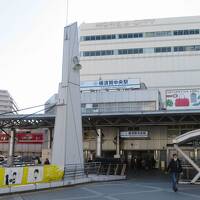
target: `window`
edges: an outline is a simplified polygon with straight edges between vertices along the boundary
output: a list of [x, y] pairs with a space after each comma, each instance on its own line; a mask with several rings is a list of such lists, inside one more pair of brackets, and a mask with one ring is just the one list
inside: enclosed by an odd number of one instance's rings
[[128, 36], [128, 38], [133, 38], [135, 34], [129, 33]]
[[87, 41], [91, 40], [90, 39], [90, 36], [86, 36], [85, 39]]
[[175, 46], [174, 48], [174, 52], [190, 51], [200, 51], [200, 45], [192, 45], [190, 46]]
[[80, 40], [82, 41], [86, 41], [103, 40], [122, 39], [135, 38], [152, 37], [161, 37], [170, 36], [175, 35], [173, 36], [189, 35], [200, 34], [200, 29], [184, 29], [186, 30], [182, 30], [166, 31], [157, 31], [153, 32], [135, 33], [126, 33], [118, 34], [100, 35], [82, 36], [81, 36]]
[[183, 46], [178, 46], [174, 47], [174, 52], [178, 52], [185, 51]]
[[200, 45], [196, 45], [198, 46], [195, 46], [195, 50], [198, 51], [200, 51]]
[[145, 37], [154, 37], [154, 32], [146, 32], [145, 35]]
[[143, 37], [143, 33], [139, 33], [138, 37], [139, 35], [139, 38]]
[[199, 29], [190, 29], [188, 30], [177, 30], [173, 31], [173, 35], [188, 35], [199, 34]]
[[93, 56], [102, 56], [119, 55], [137, 54], [160, 53], [175, 52], [193, 51], [200, 51], [200, 45], [192, 45], [188, 46], [181, 46], [167, 47], [143, 48], [145, 49], [141, 48], [123, 49], [108, 50], [92, 51], [86, 51], [80, 52], [80, 55], [84, 57]]
[[100, 54], [101, 56], [100, 51], [96, 51], [96, 56], [100, 56]]
[[96, 40], [100, 40], [101, 39], [99, 35], [97, 35], [96, 38]]
[[167, 52], [171, 52], [171, 47], [156, 47], [155, 49], [154, 47], [154, 52], [157, 53]]
[[91, 36], [90, 40], [95, 40], [96, 38], [96, 36]]

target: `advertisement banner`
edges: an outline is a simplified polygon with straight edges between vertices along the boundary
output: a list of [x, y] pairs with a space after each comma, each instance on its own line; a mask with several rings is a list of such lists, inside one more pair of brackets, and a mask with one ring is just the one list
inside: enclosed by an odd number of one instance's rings
[[166, 93], [166, 106], [167, 110], [177, 110], [194, 109], [200, 109], [200, 89], [179, 89], [177, 90], [167, 90]]
[[43, 167], [41, 166], [37, 166], [35, 167], [29, 167], [28, 172], [28, 181], [26, 182], [31, 183], [39, 182], [43, 180]]
[[81, 82], [80, 89], [82, 91], [94, 90], [109, 89], [121, 89], [119, 88], [126, 89], [131, 88], [135, 89], [139, 89], [140, 87], [140, 80], [138, 79], [120, 79], [116, 80], [105, 80], [89, 81], [85, 81]]
[[[43, 133], [16, 133], [16, 138], [17, 144], [42, 144], [43, 142]], [[9, 141], [9, 135], [8, 135], [2, 132], [0, 132], [0, 143], [8, 143]], [[7, 133], [9, 134], [9, 132]]]
[[23, 168], [21, 167], [17, 168], [6, 168], [5, 171], [4, 184], [6, 185], [21, 184], [22, 182], [23, 172]]
[[34, 166], [18, 167], [14, 167], [8, 168], [0, 167], [0, 187], [8, 186], [23, 185], [35, 183], [47, 183], [49, 182], [61, 180], [63, 178], [64, 172], [61, 168], [55, 165], [46, 165], [44, 166]]

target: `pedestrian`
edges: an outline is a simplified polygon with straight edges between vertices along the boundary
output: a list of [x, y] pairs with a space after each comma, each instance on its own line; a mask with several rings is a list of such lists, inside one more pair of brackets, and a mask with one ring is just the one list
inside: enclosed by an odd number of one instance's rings
[[179, 176], [182, 171], [181, 161], [178, 158], [176, 154], [173, 154], [173, 157], [170, 162], [167, 169], [170, 172], [172, 184], [172, 187], [175, 193], [176, 192], [178, 191], [177, 185], [179, 180]]
[[47, 157], [44, 163], [44, 165], [49, 165], [50, 163], [49, 159]]

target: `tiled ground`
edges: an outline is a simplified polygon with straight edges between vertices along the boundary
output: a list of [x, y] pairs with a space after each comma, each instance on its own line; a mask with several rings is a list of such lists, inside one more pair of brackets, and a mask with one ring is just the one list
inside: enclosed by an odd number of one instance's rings
[[141, 176], [137, 175], [137, 176], [132, 175], [128, 180], [124, 181], [107, 182], [101, 183], [86, 184], [69, 187], [43, 191], [15, 195], [9, 196], [4, 196], [0, 197], [0, 200], [95, 200], [93, 199], [100, 200], [191, 200], [200, 199], [200, 185], [179, 185], [179, 191], [175, 193], [171, 190], [171, 185], [167, 176], [165, 177], [159, 177], [159, 175], [147, 176], [143, 172]]

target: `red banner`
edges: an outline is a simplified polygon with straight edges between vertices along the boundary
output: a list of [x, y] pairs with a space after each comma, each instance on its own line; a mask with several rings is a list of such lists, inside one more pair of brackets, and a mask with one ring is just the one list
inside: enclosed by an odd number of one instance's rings
[[[42, 144], [43, 142], [43, 133], [16, 133], [16, 143], [19, 144]], [[9, 141], [9, 136], [4, 133], [0, 132], [0, 143], [8, 143]]]

